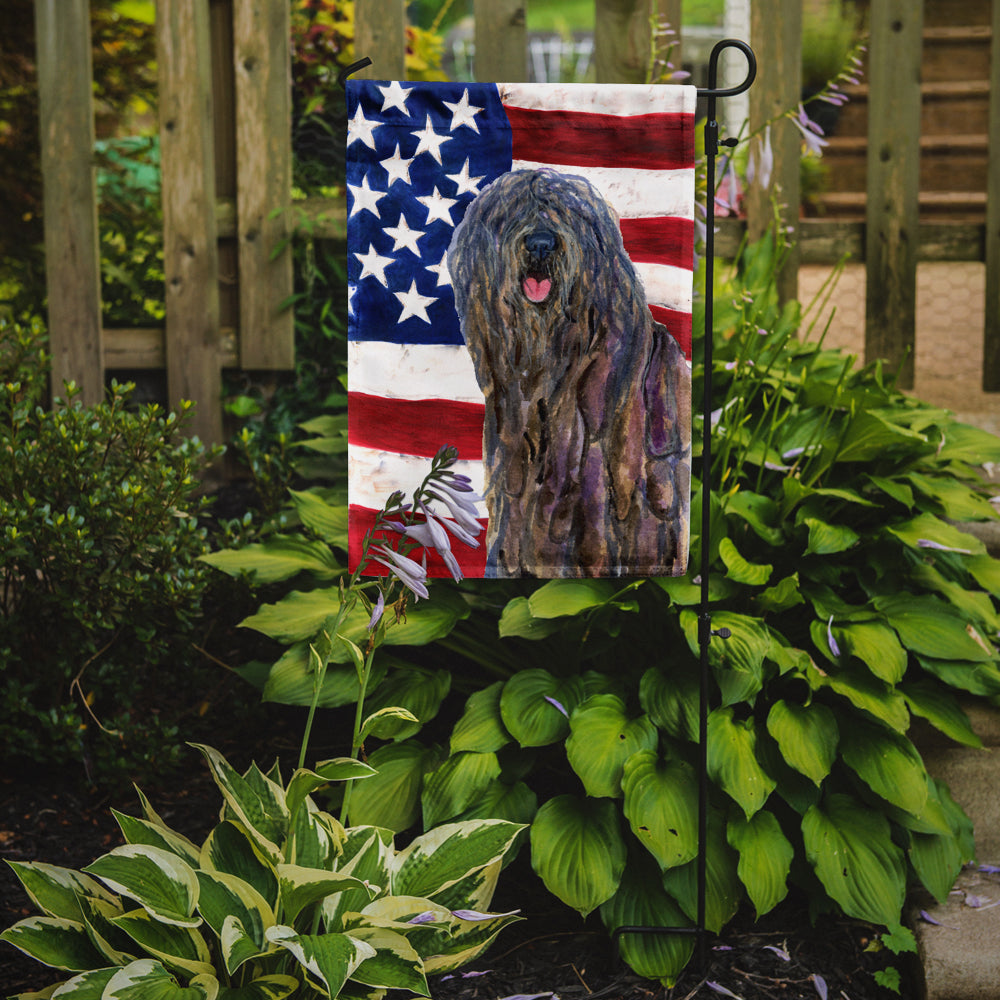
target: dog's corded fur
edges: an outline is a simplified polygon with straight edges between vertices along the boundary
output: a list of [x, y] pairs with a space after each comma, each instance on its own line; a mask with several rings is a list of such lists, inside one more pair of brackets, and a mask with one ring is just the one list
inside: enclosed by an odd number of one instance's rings
[[690, 462], [690, 385], [682, 352], [666, 328], [652, 320], [640, 281], [624, 248], [616, 214], [586, 179], [546, 170], [506, 173], [484, 189], [471, 205], [451, 241], [447, 259], [462, 329], [486, 403], [484, 433], [485, 497], [489, 513], [487, 576], [582, 576], [675, 575], [684, 571], [687, 553]]

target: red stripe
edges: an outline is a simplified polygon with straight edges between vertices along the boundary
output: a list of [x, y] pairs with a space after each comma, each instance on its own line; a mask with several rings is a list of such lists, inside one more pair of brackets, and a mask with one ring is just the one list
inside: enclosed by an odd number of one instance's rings
[[675, 339], [684, 352], [686, 358], [690, 361], [692, 356], [692, 318], [691, 313], [683, 312], [656, 305], [650, 305], [649, 308], [655, 320], [665, 326]]
[[382, 397], [351, 391], [348, 395], [349, 440], [351, 444], [383, 451], [432, 458], [444, 443], [458, 448], [459, 459], [482, 461], [484, 405], [443, 399], [410, 400]]
[[642, 217], [638, 218], [621, 218], [620, 225], [625, 249], [631, 259], [635, 262], [664, 264], [693, 271], [693, 250], [694, 228], [693, 221], [676, 217]]
[[[349, 509], [349, 568], [353, 571], [360, 561], [365, 533], [374, 527], [377, 512], [371, 509], [352, 504]], [[486, 520], [482, 518], [483, 532], [479, 535], [480, 544], [478, 548], [472, 548], [451, 536], [452, 550], [464, 575], [471, 578], [481, 578], [485, 575], [486, 555], [485, 536]], [[427, 570], [430, 577], [449, 577], [450, 573], [435, 550], [427, 550]], [[366, 575], [385, 575], [388, 571], [378, 563], [370, 563]], [[426, 551], [422, 548], [415, 548], [408, 555], [420, 563]]]
[[514, 159], [586, 167], [609, 166], [655, 170], [669, 170], [694, 167], [694, 140], [693, 115], [684, 113], [667, 113], [627, 116], [565, 111], [545, 111], [504, 106], [512, 128], [512, 151]]

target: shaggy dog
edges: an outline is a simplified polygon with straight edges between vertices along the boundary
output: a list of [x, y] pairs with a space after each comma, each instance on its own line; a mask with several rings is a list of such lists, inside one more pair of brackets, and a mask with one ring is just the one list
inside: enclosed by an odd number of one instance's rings
[[506, 173], [478, 194], [453, 236], [447, 258], [462, 330], [486, 404], [483, 450], [489, 516], [487, 577], [674, 575], [684, 572], [687, 554], [690, 444], [690, 388], [682, 352], [666, 328], [652, 320], [640, 282], [624, 249], [616, 214], [586, 179], [547, 170]]

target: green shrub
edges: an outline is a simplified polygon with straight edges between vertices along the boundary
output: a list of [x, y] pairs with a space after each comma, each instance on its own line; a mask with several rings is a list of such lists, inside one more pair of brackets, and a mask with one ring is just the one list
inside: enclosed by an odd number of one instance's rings
[[72, 384], [51, 409], [43, 409], [45, 358], [40, 352], [40, 325], [0, 324], [0, 584], [0, 670], [3, 674], [0, 737], [5, 758], [63, 763], [81, 759], [95, 770], [125, 768], [130, 761], [175, 751], [176, 736], [166, 715], [157, 714], [157, 681], [165, 686], [191, 661], [186, 640], [197, 623], [207, 573], [196, 558], [207, 550], [206, 533], [197, 520], [204, 503], [193, 499], [207, 455], [204, 445], [184, 434], [188, 404], [177, 415], [152, 406], [130, 409], [130, 386], [113, 385], [104, 403], [83, 407]]

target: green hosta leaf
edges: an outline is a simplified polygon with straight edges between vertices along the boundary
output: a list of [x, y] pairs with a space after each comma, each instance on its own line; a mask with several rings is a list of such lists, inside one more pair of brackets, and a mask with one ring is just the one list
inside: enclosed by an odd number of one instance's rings
[[[723, 816], [713, 811], [708, 820], [706, 854], [706, 892], [705, 927], [717, 934], [735, 913], [744, 895], [744, 890], [737, 873], [737, 857], [726, 841], [726, 829]], [[670, 869], [663, 873], [662, 880], [666, 890], [679, 904], [686, 915], [692, 920], [697, 920], [698, 900], [698, 859], [684, 865]]]
[[337, 933], [318, 935], [299, 935], [289, 926], [278, 925], [267, 930], [267, 937], [270, 942], [289, 951], [312, 978], [323, 986], [331, 997], [338, 996], [343, 986], [363, 961], [375, 957], [376, 951], [372, 946], [347, 934]]
[[963, 854], [957, 838], [952, 834], [930, 834], [915, 832], [910, 834], [909, 859], [921, 882], [939, 903], [945, 903], [964, 862]]
[[563, 739], [569, 731], [569, 716], [584, 697], [582, 680], [577, 677], [559, 679], [543, 669], [528, 669], [517, 673], [505, 683], [500, 700], [501, 716], [505, 727], [522, 746], [544, 746]]
[[340, 566], [327, 544], [295, 536], [272, 535], [265, 542], [248, 544], [240, 548], [217, 551], [198, 557], [203, 561], [232, 576], [249, 575], [255, 584], [268, 584], [289, 579], [305, 571], [320, 580], [329, 580], [345, 572], [344, 567]]
[[519, 781], [510, 785], [501, 780], [497, 780], [490, 783], [470, 806], [457, 817], [460, 820], [495, 818], [502, 819], [515, 823], [527, 825], [532, 822], [538, 807], [536, 794], [523, 782]]
[[983, 746], [982, 740], [974, 731], [968, 716], [952, 693], [941, 685], [929, 680], [906, 682], [900, 689], [911, 712], [925, 719], [950, 738], [963, 745], [976, 748]]
[[232, 875], [249, 884], [273, 907], [277, 904], [277, 876], [272, 865], [255, 844], [243, 825], [229, 821], [223, 821], [211, 832], [202, 847], [199, 868], [211, 872], [219, 872]]
[[501, 820], [478, 820], [443, 825], [418, 836], [402, 851], [396, 855], [392, 877], [392, 893], [419, 896], [433, 899], [448, 888], [468, 876], [501, 860], [511, 846], [522, 826]]
[[995, 597], [1000, 597], [1000, 560], [988, 555], [981, 555], [971, 558], [964, 559], [964, 565], [974, 578], [978, 584]]
[[[691, 923], [677, 904], [663, 889], [654, 866], [637, 857], [630, 859], [617, 890], [611, 898], [601, 905], [600, 914], [606, 928], [612, 933], [619, 927], [649, 926], [658, 927], [686, 927]], [[694, 935], [625, 933], [619, 939], [620, 955], [638, 975], [657, 980], [670, 988], [690, 960], [694, 947]]]
[[1000, 615], [998, 615], [991, 595], [982, 591], [969, 589], [967, 585], [957, 583], [947, 578], [932, 565], [926, 562], [914, 567], [910, 579], [919, 586], [913, 589], [924, 589], [937, 593], [957, 611], [986, 630], [987, 633], [995, 635], [1000, 631]]
[[976, 695], [989, 696], [1000, 695], [1000, 669], [992, 663], [985, 662], [975, 663], [968, 661], [952, 661], [935, 659], [931, 657], [918, 656], [917, 659], [923, 670], [950, 686]]
[[719, 541], [719, 554], [727, 569], [728, 578], [738, 583], [753, 586], [762, 586], [767, 583], [773, 570], [773, 564], [756, 564], [748, 562], [739, 552], [735, 544], [727, 536]]
[[450, 743], [451, 752], [470, 751], [485, 753], [497, 751], [512, 740], [503, 724], [500, 709], [500, 697], [503, 686], [503, 681], [498, 681], [468, 697], [463, 714], [454, 727]]
[[189, 975], [208, 975], [213, 973], [210, 953], [203, 937], [199, 932], [191, 928], [162, 923], [149, 915], [145, 910], [138, 909], [113, 918], [112, 923], [123, 931], [146, 951], [172, 969], [178, 969]]
[[807, 858], [827, 892], [841, 907], [848, 916], [890, 926], [899, 923], [905, 892], [905, 867], [901, 850], [892, 842], [889, 823], [882, 814], [843, 794], [832, 794], [822, 803], [810, 808], [803, 819], [802, 828]]
[[735, 516], [746, 522], [757, 535], [769, 545], [776, 547], [781, 545], [784, 538], [779, 507], [772, 498], [745, 490], [740, 490], [726, 499], [726, 514]]
[[426, 776], [421, 800], [423, 811], [424, 827], [429, 828], [456, 817], [471, 805], [500, 774], [501, 769], [495, 753], [465, 752], [451, 755], [438, 769]]
[[191, 866], [171, 852], [144, 844], [135, 845], [129, 844], [114, 849], [88, 866], [85, 871], [98, 877], [113, 891], [136, 901], [153, 917], [164, 923], [184, 927], [196, 927], [202, 921], [195, 913], [199, 892], [198, 880]]
[[499, 623], [499, 638], [517, 637], [533, 640], [540, 640], [562, 630], [565, 625], [556, 619], [547, 619], [537, 618], [532, 615], [527, 597], [517, 597], [508, 602], [501, 615]]
[[931, 542], [935, 545], [975, 555], [985, 555], [985, 546], [983, 542], [971, 535], [929, 513], [923, 513], [904, 522], [888, 526], [886, 530], [910, 547], [916, 549], [925, 548], [921, 543]]
[[533, 592], [528, 599], [529, 609], [533, 617], [543, 619], [575, 615], [606, 604], [620, 588], [617, 584], [611, 581], [592, 579], [558, 579], [549, 581]]
[[414, 721], [384, 719], [379, 728], [379, 738], [401, 740], [406, 739], [416, 734], [422, 725], [435, 717], [444, 698], [450, 689], [452, 675], [447, 671], [411, 667], [394, 671], [374, 691], [366, 701], [366, 708], [372, 712], [389, 708], [402, 708], [411, 713]]
[[919, 492], [939, 505], [945, 517], [953, 521], [995, 520], [996, 513], [987, 499], [953, 477], [943, 476], [927, 476], [917, 473], [909, 473], [906, 478], [916, 487]]
[[184, 836], [158, 823], [129, 816], [112, 809], [113, 814], [127, 842], [131, 844], [143, 844], [155, 847], [171, 852], [192, 866], [197, 866], [199, 855], [199, 848]]
[[908, 509], [912, 509], [914, 503], [913, 490], [904, 483], [890, 478], [870, 475], [864, 477], [876, 487], [900, 504]]
[[927, 775], [920, 756], [909, 739], [901, 734], [870, 724], [859, 719], [852, 719], [849, 737], [841, 742], [840, 752], [845, 762], [878, 795], [907, 812], [920, 815], [927, 798]]
[[566, 742], [566, 753], [569, 764], [581, 780], [588, 795], [596, 797], [620, 798], [623, 766], [628, 758], [638, 750], [654, 750], [658, 741], [658, 731], [647, 715], [631, 720], [626, 715], [624, 702], [615, 695], [592, 695], [574, 710], [570, 722], [571, 733]]
[[[695, 582], [688, 576], [682, 577], [654, 577], [650, 582], [670, 596], [671, 603], [681, 607], [687, 607], [699, 604], [701, 599], [701, 584]], [[738, 591], [738, 585], [720, 574], [713, 574], [708, 579], [709, 600], [713, 602], [724, 600]]]
[[660, 760], [652, 750], [644, 750], [635, 754], [626, 761], [622, 781], [624, 796], [624, 813], [635, 836], [656, 860], [662, 870], [688, 863], [698, 852], [697, 782], [690, 766], [678, 760]]
[[713, 709], [708, 718], [708, 771], [710, 778], [739, 804], [748, 818], [760, 809], [777, 784], [763, 769], [756, 758], [756, 736], [754, 720], [750, 718], [740, 722], [733, 718], [733, 708]]
[[807, 678], [814, 689], [825, 687], [848, 700], [852, 704], [884, 722], [898, 732], [905, 732], [909, 724], [909, 714], [901, 694], [883, 682], [872, 676], [869, 671], [850, 667], [843, 667], [826, 676], [813, 666], [807, 673]]
[[276, 862], [281, 855], [278, 847], [287, 832], [288, 815], [284, 792], [280, 786], [266, 778], [256, 786], [247, 778], [239, 775], [217, 751], [205, 745], [192, 744], [204, 754], [217, 784], [228, 806], [249, 832], [269, 860]]
[[376, 775], [352, 788], [350, 804], [351, 825], [370, 825], [400, 832], [413, 825], [420, 816], [420, 797], [425, 773], [437, 765], [439, 758], [437, 752], [414, 741], [406, 741], [381, 747], [369, 756], [369, 762], [377, 771]]
[[293, 774], [286, 791], [286, 806], [290, 814], [296, 813], [307, 797], [320, 788], [333, 781], [355, 780], [370, 778], [377, 774], [376, 769], [361, 761], [348, 757], [329, 759], [318, 763], [314, 770], [299, 769]]
[[808, 777], [818, 786], [830, 772], [836, 756], [839, 734], [835, 717], [829, 708], [817, 702], [804, 706], [778, 699], [773, 705], [767, 718], [767, 729], [780, 747], [782, 756], [789, 765]]
[[219, 994], [218, 1000], [284, 1000], [292, 995], [300, 984], [299, 980], [287, 975], [274, 974], [260, 977], [245, 985], [238, 987], [223, 988]]
[[[770, 634], [761, 620], [744, 615], [728, 612], [715, 612], [712, 616], [712, 630], [729, 629], [730, 637], [714, 636], [709, 644], [708, 657], [723, 695], [723, 704], [728, 705], [752, 700], [763, 684], [763, 664], [771, 645]], [[698, 617], [694, 612], [685, 610], [681, 613], [680, 621], [693, 655], [700, 656], [698, 637]]]
[[906, 672], [907, 654], [893, 630], [877, 622], [860, 622], [834, 626], [833, 633], [842, 651], [856, 657], [866, 664], [873, 675], [891, 685], [897, 684]]
[[890, 448], [926, 444], [926, 438], [920, 434], [893, 423], [869, 410], [863, 410], [855, 416], [842, 440], [836, 458], [837, 462], [868, 461], [879, 457]]
[[1000, 448], [996, 435], [980, 428], [950, 420], [944, 430], [944, 441], [936, 455], [939, 461], [959, 461], [975, 466], [988, 461], [995, 462], [1000, 461]]
[[375, 955], [365, 960], [351, 975], [352, 980], [373, 987], [388, 989], [403, 989], [422, 996], [430, 996], [421, 957], [403, 935], [385, 928], [360, 926], [351, 930], [351, 935], [354, 939], [363, 941], [375, 948]]
[[808, 541], [805, 554], [824, 555], [836, 554], [844, 551], [856, 544], [860, 536], [849, 526], [831, 524], [816, 518], [807, 517], [803, 519], [808, 529]]
[[185, 987], [180, 986], [175, 978], [157, 960], [141, 959], [116, 972], [108, 982], [101, 1000], [216, 1000], [219, 993], [219, 982], [210, 974], [198, 975]]
[[782, 579], [775, 585], [764, 590], [754, 598], [757, 607], [764, 613], [770, 612], [775, 613], [781, 612], [806, 602], [800, 591], [799, 576], [797, 572]]
[[739, 816], [730, 821], [727, 828], [727, 841], [739, 854], [737, 872], [755, 908], [758, 919], [781, 901], [788, 894], [787, 880], [795, 850], [783, 833], [775, 815], [762, 809], [749, 820]]
[[532, 865], [550, 892], [585, 916], [611, 897], [618, 888], [626, 864], [626, 847], [622, 838], [615, 804], [605, 799], [581, 799], [566, 794], [547, 800], [538, 811], [530, 832]]
[[[198, 876], [200, 886], [199, 911], [213, 931], [225, 944], [224, 927], [228, 920], [238, 921], [239, 929], [238, 940], [249, 939], [253, 954], [239, 956], [235, 961], [232, 947], [224, 948], [228, 972], [232, 975], [243, 961], [265, 950], [264, 930], [275, 924], [275, 918], [271, 906], [251, 885], [233, 876], [222, 873], [199, 871]], [[230, 929], [229, 938], [235, 933]]]
[[35, 916], [20, 921], [0, 933], [0, 940], [7, 942], [43, 964], [59, 969], [70, 971], [80, 971], [105, 966], [105, 960], [94, 947], [83, 924], [66, 918]]
[[321, 870], [280, 863], [277, 867], [281, 897], [283, 917], [293, 922], [304, 908], [329, 896], [350, 889], [358, 889], [367, 890], [362, 881], [352, 876], [338, 872]]
[[343, 549], [347, 549], [348, 515], [348, 507], [344, 505], [332, 505], [317, 493], [312, 491], [298, 491], [290, 489], [289, 494], [296, 512], [304, 525], [326, 542], [337, 546]]
[[643, 675], [640, 682], [639, 695], [639, 704], [657, 726], [676, 739], [692, 741], [697, 741], [699, 728], [699, 679], [692, 663], [682, 661], [671, 665], [669, 672], [659, 667], [651, 667]]
[[982, 662], [996, 658], [995, 650], [965, 618], [950, 607], [932, 596], [883, 595], [874, 599], [875, 607], [884, 614], [889, 623], [897, 632], [904, 646], [921, 655], [944, 660], [968, 660], [974, 662]]
[[59, 917], [78, 922], [83, 918], [79, 897], [88, 896], [114, 903], [116, 899], [95, 879], [74, 870], [38, 862], [7, 861], [35, 906], [48, 916]]
[[[271, 667], [263, 684], [262, 700], [283, 704], [308, 706], [312, 704], [315, 694], [316, 675], [311, 664], [309, 642], [301, 642], [291, 645]], [[340, 666], [331, 663], [323, 676], [316, 707], [333, 708], [357, 702], [360, 688], [357, 674], [353, 666]], [[368, 687], [376, 688], [386, 674], [385, 657], [377, 657], [373, 665]]]

